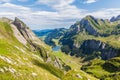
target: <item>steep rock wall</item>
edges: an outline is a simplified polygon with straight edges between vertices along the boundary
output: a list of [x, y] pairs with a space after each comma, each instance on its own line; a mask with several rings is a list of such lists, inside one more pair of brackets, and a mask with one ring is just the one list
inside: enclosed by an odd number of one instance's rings
[[94, 52], [101, 52], [101, 55], [99, 56], [103, 57], [101, 58], [106, 60], [112, 58], [118, 55], [119, 54], [120, 54], [119, 52], [120, 51], [107, 44], [98, 40], [86, 40], [86, 42], [85, 40], [81, 46], [80, 45], [80, 50], [81, 50], [83, 54], [90, 54]]

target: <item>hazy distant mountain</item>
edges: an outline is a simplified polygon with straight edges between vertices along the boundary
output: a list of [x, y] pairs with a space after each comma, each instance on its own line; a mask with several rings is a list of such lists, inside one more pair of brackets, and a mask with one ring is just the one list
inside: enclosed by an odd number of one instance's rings
[[45, 36], [49, 33], [53, 31], [53, 29], [47, 29], [43, 30], [33, 30], [34, 33], [39, 37]]
[[112, 22], [120, 20], [120, 15], [116, 16], [118, 17], [113, 17], [109, 20]]

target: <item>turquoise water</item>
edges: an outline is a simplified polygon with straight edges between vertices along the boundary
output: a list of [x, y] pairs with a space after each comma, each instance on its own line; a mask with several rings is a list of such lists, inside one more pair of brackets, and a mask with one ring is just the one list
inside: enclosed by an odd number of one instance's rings
[[51, 49], [54, 51], [59, 51], [61, 47], [60, 46], [56, 46]]

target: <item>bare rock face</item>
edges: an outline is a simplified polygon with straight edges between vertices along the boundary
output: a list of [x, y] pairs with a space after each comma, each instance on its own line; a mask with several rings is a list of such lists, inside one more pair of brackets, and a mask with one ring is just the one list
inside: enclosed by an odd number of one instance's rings
[[109, 20], [112, 22], [114, 22], [116, 18], [114, 17], [113, 17]]
[[22, 36], [20, 32], [15, 25], [11, 24], [11, 27], [13, 31], [14, 36], [18, 39], [18, 41], [25, 45], [27, 45], [27, 40]]
[[39, 52], [41, 56], [41, 58], [42, 56], [45, 61], [48, 57], [50, 55], [47, 53], [46, 46], [41, 40], [37, 37], [36, 36], [32, 31], [32, 30], [29, 29], [26, 25], [27, 24], [24, 24], [21, 20], [16, 17], [15, 19], [11, 24], [12, 29], [14, 33], [14, 35], [18, 40], [20, 42], [27, 47], [28, 47], [28, 44], [32, 52], [36, 51], [40, 51]]
[[111, 46], [105, 43], [98, 40], [87, 40], [85, 41], [84, 41], [80, 48], [82, 51], [82, 53], [86, 54], [90, 54], [94, 52], [101, 52], [100, 57], [101, 55], [102, 59], [107, 60], [116, 56], [119, 54], [119, 51]]
[[77, 32], [78, 34], [81, 29], [79, 24], [75, 24], [70, 27], [70, 31], [73, 35], [74, 32], [76, 34]]
[[87, 19], [82, 19], [80, 23], [82, 27], [83, 25], [84, 27], [84, 28], [89, 34], [94, 35], [98, 35], [98, 33], [89, 22]]
[[70, 27], [69, 35], [70, 34], [76, 34], [85, 30], [87, 32], [92, 35], [96, 35], [94, 36], [98, 35], [97, 29], [96, 31], [93, 26], [93, 25], [90, 24], [89, 19], [89, 18], [93, 20], [97, 23], [97, 19], [95, 19], [95, 18], [91, 16], [88, 16], [84, 18], [79, 22], [76, 22], [75, 24]]
[[62, 65], [61, 61], [57, 58], [56, 57], [54, 61], [52, 60], [50, 54], [49, 56], [50, 50], [47, 49], [47, 45], [46, 45], [37, 37], [36, 36], [32, 31], [32, 30], [29, 29], [26, 25], [27, 24], [24, 24], [21, 20], [16, 17], [14, 21], [11, 25], [11, 26], [14, 31], [13, 31], [15, 36], [18, 40], [20, 42], [25, 45], [29, 44], [31, 48], [32, 51], [39, 51], [39, 52], [41, 56], [44, 60], [45, 62], [53, 64], [55, 67], [62, 69], [62, 67], [65, 67], [63, 66]]
[[13, 21], [14, 26], [15, 24], [16, 26], [20, 32], [28, 42], [33, 43], [40, 44], [38, 45], [43, 45], [43, 42], [37, 37], [35, 35], [29, 28], [30, 27], [25, 26], [27, 25], [25, 24], [20, 20], [16, 17], [14, 23]]
[[54, 66], [58, 67], [58, 68], [62, 69], [62, 64], [59, 58], [56, 57], [54, 61]]

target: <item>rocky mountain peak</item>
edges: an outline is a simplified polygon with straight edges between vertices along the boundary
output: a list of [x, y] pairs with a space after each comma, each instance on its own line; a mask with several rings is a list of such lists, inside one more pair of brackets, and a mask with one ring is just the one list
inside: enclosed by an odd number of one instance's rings
[[120, 20], [120, 15], [116, 16], [118, 17], [113, 17], [109, 20], [112, 22]]
[[92, 15], [88, 15], [84, 18], [94, 18]]
[[109, 20], [112, 22], [114, 22], [116, 18], [114, 16]]
[[19, 18], [15, 17], [15, 19], [13, 23], [15, 25], [20, 29], [27, 28], [29, 27], [25, 26], [27, 25], [23, 23]]
[[97, 31], [95, 30], [93, 25], [91, 25], [92, 20], [93, 21], [97, 23], [98, 23], [97, 20], [97, 19], [90, 15], [87, 16], [80, 21], [80, 26], [90, 34], [95, 35], [97, 35]]
[[85, 19], [90, 20], [88, 19], [98, 20], [96, 18], [91, 15], [88, 15], [84, 18], [82, 19]]
[[93, 21], [97, 23], [98, 24], [97, 20], [99, 20], [90, 15], [89, 15], [87, 16], [82, 19], [80, 20], [82, 21], [78, 21], [70, 27], [70, 33], [74, 34], [84, 31], [84, 30], [90, 34], [94, 35], [98, 35], [97, 31], [95, 30], [93, 25], [91, 25], [92, 20]]
[[118, 20], [120, 20], [120, 15], [119, 15], [115, 18]]

